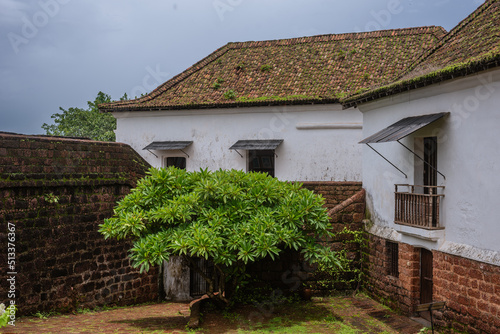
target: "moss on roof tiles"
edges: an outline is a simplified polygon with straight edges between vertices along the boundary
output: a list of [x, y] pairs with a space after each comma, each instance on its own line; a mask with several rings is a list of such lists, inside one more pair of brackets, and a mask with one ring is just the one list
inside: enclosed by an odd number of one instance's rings
[[435, 48], [428, 51], [414, 64], [407, 71], [398, 81], [372, 89], [367, 92], [348, 97], [342, 101], [345, 107], [351, 106], [386, 96], [440, 82], [462, 76], [468, 75], [499, 66], [500, 52], [500, 0], [488, 0], [447, 34], [438, 44]]
[[115, 102], [99, 106], [104, 111], [117, 111], [222, 107], [293, 103], [325, 103], [338, 102], [341, 98], [356, 92], [393, 81], [402, 75], [407, 67], [414, 62], [418, 56], [428, 49], [436, 45], [445, 32], [441, 27], [422, 27], [414, 28], [378, 31], [373, 32], [329, 35], [270, 41], [230, 43], [217, 50], [188, 69], [160, 86], [149, 94], [135, 100]]

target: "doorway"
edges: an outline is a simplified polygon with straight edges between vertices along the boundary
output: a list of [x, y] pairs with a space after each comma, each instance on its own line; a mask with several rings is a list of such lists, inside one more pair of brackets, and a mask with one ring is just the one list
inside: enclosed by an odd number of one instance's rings
[[[426, 249], [421, 248], [420, 253], [420, 304], [432, 303], [433, 299], [433, 256], [432, 252]], [[427, 320], [430, 320], [430, 316], [429, 312], [421, 312], [421, 317]]]
[[420, 298], [420, 304], [429, 303], [433, 301], [433, 255], [431, 251], [422, 248], [420, 253], [420, 280], [421, 284], [420, 285], [421, 289]]
[[[433, 299], [433, 256], [432, 252], [426, 249], [421, 248], [420, 253], [420, 304], [432, 303]], [[429, 312], [421, 312], [421, 317], [430, 320], [430, 316]]]
[[[425, 160], [424, 168], [424, 172], [423, 176], [424, 186], [437, 186], [437, 137], [424, 137], [424, 162]], [[425, 189], [428, 191], [428, 188]]]
[[[209, 285], [208, 283], [199, 272], [192, 268], [191, 265], [190, 272], [190, 297], [197, 298], [202, 296], [208, 292]], [[196, 265], [206, 276], [212, 277], [215, 270], [214, 264], [211, 260], [207, 260], [203, 258], [193, 258]], [[218, 282], [216, 279], [214, 288], [216, 292], [218, 288]]]
[[[437, 186], [437, 137], [424, 137], [424, 162], [425, 160], [423, 175], [424, 190], [424, 194], [433, 195], [437, 194], [437, 189], [432, 187]], [[431, 213], [430, 218], [431, 219], [430, 224], [433, 227], [437, 227], [438, 216], [437, 199], [431, 196], [430, 198], [429, 207]]]

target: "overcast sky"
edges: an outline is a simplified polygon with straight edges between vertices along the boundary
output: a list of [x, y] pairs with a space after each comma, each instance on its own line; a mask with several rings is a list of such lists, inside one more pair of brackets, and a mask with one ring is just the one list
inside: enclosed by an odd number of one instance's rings
[[95, 99], [98, 92], [102, 91], [117, 99], [125, 93], [132, 97], [151, 90], [228, 42], [289, 38], [325, 34], [354, 32], [433, 25], [442, 26], [448, 31], [478, 7], [484, 0], [266, 0], [85, 0], [0, 0], [0, 131], [34, 134], [42, 134], [42, 123], [52, 123], [50, 116], [59, 111], [59, 107], [87, 107], [86, 101]]

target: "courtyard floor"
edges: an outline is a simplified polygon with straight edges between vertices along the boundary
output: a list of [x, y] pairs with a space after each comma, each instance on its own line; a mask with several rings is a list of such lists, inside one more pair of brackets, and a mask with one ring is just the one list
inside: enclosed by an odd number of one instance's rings
[[37, 317], [22, 317], [16, 320], [15, 327], [10, 326], [0, 329], [0, 333], [86, 333], [90, 334], [103, 333], [258, 333], [400, 333], [414, 334], [427, 332], [421, 330], [424, 326], [407, 317], [398, 314], [362, 295], [351, 297], [316, 297], [308, 302], [282, 303], [272, 302], [251, 306], [242, 306], [230, 311], [204, 310], [201, 327], [195, 330], [186, 328], [190, 314], [188, 303], [162, 303], [119, 308], [103, 311], [80, 310], [78, 314], [48, 316], [40, 313]]

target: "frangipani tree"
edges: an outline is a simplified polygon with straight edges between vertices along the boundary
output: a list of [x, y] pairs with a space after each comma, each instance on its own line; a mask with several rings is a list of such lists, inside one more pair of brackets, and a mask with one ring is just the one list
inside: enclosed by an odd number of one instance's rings
[[[113, 217], [105, 220], [99, 231], [107, 238], [134, 238], [135, 242], [130, 256], [135, 266], [146, 272], [152, 265], [160, 265], [172, 256], [181, 256], [191, 263], [193, 269], [199, 272], [208, 283], [208, 296], [223, 304], [230, 302], [223, 292], [237, 287], [245, 272], [246, 265], [266, 257], [274, 259], [286, 249], [294, 249], [302, 252], [305, 260], [311, 263], [320, 263], [332, 266], [339, 264], [336, 254], [327, 247], [317, 243], [317, 238], [329, 235], [329, 219], [323, 204], [323, 198], [306, 189], [301, 188], [301, 184], [280, 181], [265, 174], [228, 170], [190, 172], [171, 167], [167, 169], [150, 169], [147, 176], [140, 181], [135, 189], [118, 203]], [[198, 269], [195, 256], [213, 261], [215, 269], [212, 277]], [[216, 292], [217, 278], [219, 283]]]

